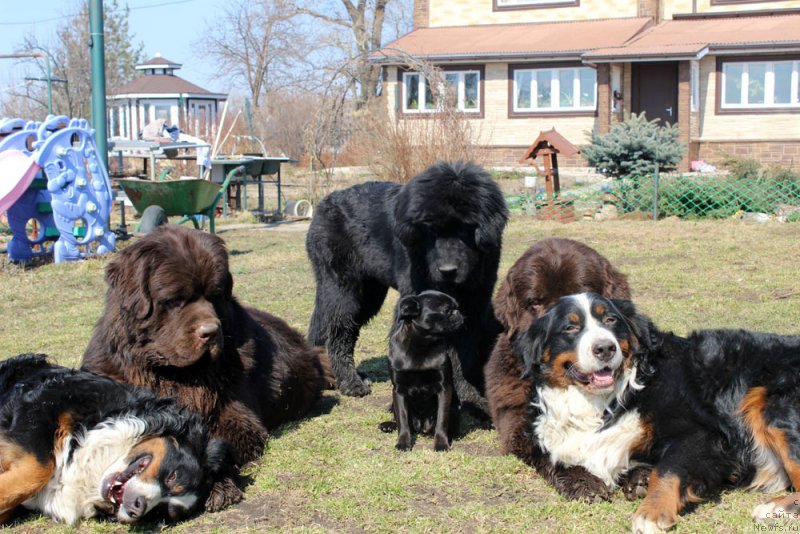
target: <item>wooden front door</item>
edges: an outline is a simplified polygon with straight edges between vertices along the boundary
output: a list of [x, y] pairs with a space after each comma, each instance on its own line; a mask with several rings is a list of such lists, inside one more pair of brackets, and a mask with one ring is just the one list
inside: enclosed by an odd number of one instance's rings
[[634, 63], [632, 71], [632, 93], [631, 108], [632, 112], [638, 114], [645, 112], [648, 120], [659, 119], [662, 124], [674, 124], [678, 122], [678, 62], [654, 62], [652, 63]]

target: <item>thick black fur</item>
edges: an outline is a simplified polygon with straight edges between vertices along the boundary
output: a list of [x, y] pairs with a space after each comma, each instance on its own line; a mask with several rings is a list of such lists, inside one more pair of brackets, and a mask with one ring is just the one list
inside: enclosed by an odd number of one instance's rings
[[473, 164], [440, 162], [434, 165], [404, 185], [386, 182], [369, 182], [331, 193], [317, 207], [307, 237], [306, 245], [317, 283], [314, 311], [310, 322], [309, 339], [314, 345], [326, 345], [338, 386], [343, 394], [358, 396], [369, 394], [370, 386], [362, 381], [355, 369], [353, 352], [360, 330], [379, 310], [390, 287], [398, 289], [402, 297], [432, 288], [456, 298], [465, 317], [465, 327], [456, 344], [465, 381], [456, 375], [456, 388], [462, 400], [476, 403], [485, 408], [485, 402], [479, 392], [483, 392], [483, 368], [500, 328], [492, 310], [491, 297], [496, 279], [507, 212], [502, 193], [485, 170]]
[[434, 434], [434, 450], [439, 451], [449, 450], [452, 438], [458, 433], [459, 423], [458, 399], [453, 387], [453, 367], [450, 360], [458, 358], [453, 349], [453, 336], [462, 326], [463, 318], [458, 309], [458, 303], [450, 296], [437, 291], [428, 290], [416, 295], [410, 295], [400, 299], [395, 310], [395, 317], [390, 336], [389, 369], [393, 387], [393, 400], [394, 424], [390, 422], [381, 424], [382, 431], [398, 430], [396, 449], [406, 451], [413, 447], [412, 434], [416, 432]]
[[[649, 474], [637, 469], [624, 473], [617, 482], [629, 492], [640, 493], [642, 484], [649, 485], [646, 497], [634, 516], [633, 532], [654, 532], [672, 527], [688, 504], [714, 498], [725, 488], [740, 487], [775, 491], [800, 486], [800, 372], [800, 337], [729, 329], [694, 331], [687, 338], [660, 331], [628, 301], [611, 301], [595, 295], [597, 300], [616, 310], [637, 340], [632, 365], [636, 372], [635, 386], [629, 385], [608, 408], [602, 429], [609, 429], [620, 422], [621, 417], [636, 410], [641, 418], [642, 435], [627, 453], [633, 461], [654, 467]], [[542, 374], [535, 369], [544, 348], [549, 348], [552, 342], [543, 335], [544, 320], [557, 327], [558, 310], [554, 307], [517, 342], [533, 380], [541, 380]], [[756, 509], [755, 516], [773, 511], [800, 512], [800, 493], [776, 498]], [[764, 455], [771, 457], [779, 477], [765, 469]], [[580, 490], [572, 481], [569, 491], [576, 492]]]
[[[654, 343], [637, 358], [637, 367], [642, 370], [643, 391], [634, 392], [626, 402], [628, 409], [637, 407], [653, 427], [652, 447], [642, 459], [651, 464], [661, 480], [672, 475], [680, 482], [680, 508], [687, 502], [714, 498], [726, 487], [757, 487], [756, 434], [745, 413], [759, 414], [768, 428], [774, 429], [786, 439], [786, 452], [794, 465], [782, 464], [787, 473], [797, 472], [800, 454], [800, 337], [738, 330], [703, 330], [690, 333], [688, 338], [657, 332], [651, 336]], [[646, 518], [665, 527], [672, 526], [678, 517], [659, 518], [651, 508], [640, 507], [636, 519]], [[763, 402], [749, 403], [745, 401], [763, 388]], [[800, 511], [799, 502], [795, 493], [794, 511]], [[799, 478], [790, 481], [798, 492]], [[780, 446], [771, 451], [780, 458]]]
[[[148, 391], [121, 384], [89, 372], [65, 368], [51, 363], [42, 354], [23, 354], [0, 363], [0, 477], [13, 476], [20, 454], [33, 456], [43, 471], [53, 468], [53, 476], [58, 476], [58, 467], [51, 466], [58, 452], [70, 447], [69, 463], [82, 445], [82, 436], [101, 425], [132, 416], [144, 422], [143, 439], [161, 436], [168, 438], [174, 449], [163, 457], [159, 473], [162, 495], [197, 495], [196, 508], [200, 508], [211, 487], [213, 478], [226, 469], [231, 460], [232, 450], [226, 443], [218, 440], [209, 441], [208, 432], [200, 417], [187, 409], [180, 407], [173, 399], [157, 397]], [[0, 502], [14, 502], [24, 495], [12, 496], [15, 489], [3, 481], [0, 485]], [[178, 519], [180, 514], [193, 511], [170, 506], [146, 517], [165, 515], [167, 519]], [[95, 504], [98, 513], [114, 515], [119, 507], [107, 501]], [[14, 511], [0, 509], [0, 522]], [[169, 474], [175, 472], [175, 477], [167, 482]]]

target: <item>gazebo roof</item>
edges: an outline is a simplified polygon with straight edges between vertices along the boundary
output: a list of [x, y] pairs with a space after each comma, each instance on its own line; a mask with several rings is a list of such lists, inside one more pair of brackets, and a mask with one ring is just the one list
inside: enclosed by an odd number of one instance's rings
[[521, 163], [530, 158], [535, 159], [541, 149], [548, 148], [553, 148], [560, 154], [567, 156], [571, 156], [579, 154], [580, 150], [555, 130], [555, 127], [547, 131], [540, 131], [540, 134], [527, 150], [524, 156], [520, 161]]

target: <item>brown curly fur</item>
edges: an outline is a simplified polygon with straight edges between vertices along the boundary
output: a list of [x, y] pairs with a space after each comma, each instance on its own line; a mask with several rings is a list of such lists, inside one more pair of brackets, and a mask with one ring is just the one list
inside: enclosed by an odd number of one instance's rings
[[[148, 388], [163, 396], [174, 396], [181, 403], [200, 412], [208, 423], [212, 436], [230, 442], [236, 451], [240, 465], [258, 459], [263, 452], [269, 429], [305, 414], [320, 395], [322, 389], [334, 383], [327, 357], [319, 350], [309, 345], [302, 335], [279, 318], [265, 312], [242, 306], [232, 294], [233, 280], [228, 267], [228, 256], [223, 240], [214, 235], [177, 226], [165, 226], [157, 229], [120, 253], [107, 267], [105, 275], [108, 288], [105, 308], [83, 357], [83, 368], [137, 386]], [[213, 510], [241, 499], [241, 493], [230, 480], [220, 482], [207, 505]]]
[[513, 350], [511, 339], [516, 332], [525, 330], [554, 303], [563, 296], [584, 292], [592, 292], [613, 298], [630, 299], [631, 295], [626, 276], [614, 268], [609, 261], [592, 248], [577, 241], [561, 238], [547, 238], [533, 245], [515, 262], [502, 282], [493, 302], [496, 316], [503, 326], [504, 332], [499, 336], [485, 369], [487, 398], [493, 422], [497, 430], [503, 453], [512, 453], [532, 464], [533, 446], [529, 435], [528, 407], [531, 398], [530, 383], [521, 376], [523, 372], [520, 358]]

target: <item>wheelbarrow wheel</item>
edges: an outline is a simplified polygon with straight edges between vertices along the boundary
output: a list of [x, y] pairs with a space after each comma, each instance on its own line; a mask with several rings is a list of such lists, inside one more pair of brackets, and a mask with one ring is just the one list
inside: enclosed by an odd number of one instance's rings
[[168, 219], [165, 211], [161, 206], [155, 205], [150, 205], [143, 211], [139, 226], [139, 231], [146, 234], [149, 233], [157, 227], [167, 223]]

